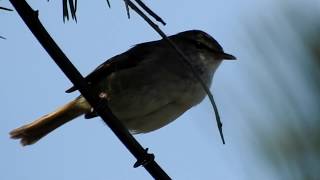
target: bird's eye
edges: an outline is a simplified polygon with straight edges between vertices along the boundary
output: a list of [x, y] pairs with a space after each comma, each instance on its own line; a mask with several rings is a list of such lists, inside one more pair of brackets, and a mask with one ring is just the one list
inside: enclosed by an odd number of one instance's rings
[[195, 42], [196, 48], [201, 49], [206, 49], [207, 48], [206, 45], [205, 45], [200, 42], [196, 42], [196, 44]]

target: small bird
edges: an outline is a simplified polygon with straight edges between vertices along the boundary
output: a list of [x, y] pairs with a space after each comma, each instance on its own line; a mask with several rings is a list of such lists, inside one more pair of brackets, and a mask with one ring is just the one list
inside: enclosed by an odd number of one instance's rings
[[[111, 58], [99, 66], [84, 79], [95, 89], [107, 94], [109, 107], [114, 114], [128, 129], [133, 134], [145, 133], [156, 130], [168, 124], [176, 119], [190, 108], [198, 104], [205, 98], [206, 94], [201, 85], [190, 69], [190, 67], [184, 63], [174, 49], [168, 45], [164, 39], [160, 40], [142, 43], [137, 45], [125, 52]], [[189, 30], [167, 37], [171, 40], [182, 50], [189, 59], [191, 64], [207, 86], [211, 85], [212, 79], [215, 72], [222, 60], [232, 60], [236, 59], [233, 55], [225, 53], [223, 49], [215, 39], [203, 31], [197, 30]], [[82, 95], [63, 106], [53, 112], [43, 116], [35, 121], [25, 125], [10, 132], [11, 138], [16, 139], [21, 139], [22, 146], [31, 145], [57, 128], [81, 115], [85, 115], [86, 119], [98, 116]], [[69, 93], [78, 89], [72, 87], [65, 92]]]

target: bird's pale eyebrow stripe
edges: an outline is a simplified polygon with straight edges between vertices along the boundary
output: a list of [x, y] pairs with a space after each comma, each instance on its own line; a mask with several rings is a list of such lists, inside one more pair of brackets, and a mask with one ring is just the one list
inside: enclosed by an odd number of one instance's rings
[[206, 44], [206, 43], [201, 42], [203, 41], [198, 41], [191, 39], [186, 39], [187, 41], [195, 45], [196, 46], [202, 45], [200, 46], [210, 51], [215, 52], [219, 52], [219, 50], [215, 49], [214, 49]]

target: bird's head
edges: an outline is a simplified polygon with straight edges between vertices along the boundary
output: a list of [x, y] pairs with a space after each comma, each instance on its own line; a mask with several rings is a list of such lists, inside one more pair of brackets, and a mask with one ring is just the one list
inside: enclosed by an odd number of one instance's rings
[[205, 54], [206, 54], [213, 57], [209, 59], [220, 60], [234, 60], [237, 58], [236, 57], [230, 54], [224, 52], [223, 48], [221, 46], [213, 37], [206, 33], [202, 31], [198, 30], [191, 30], [187, 31], [184, 31], [172, 36], [172, 39], [175, 40], [185, 43], [186, 43], [193, 46], [192, 48], [200, 53]]

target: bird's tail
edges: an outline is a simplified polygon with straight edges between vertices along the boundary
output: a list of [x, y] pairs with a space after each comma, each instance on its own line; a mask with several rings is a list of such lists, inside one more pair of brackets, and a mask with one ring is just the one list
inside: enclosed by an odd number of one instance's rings
[[52, 131], [64, 124], [81, 115], [89, 111], [90, 110], [90, 106], [82, 96], [72, 101], [61, 107], [55, 111], [40, 118], [29, 124], [27, 124], [12, 131], [10, 133], [11, 138], [16, 139], [21, 139], [21, 143], [23, 146], [32, 144], [36, 142], [40, 139], [48, 134]]

